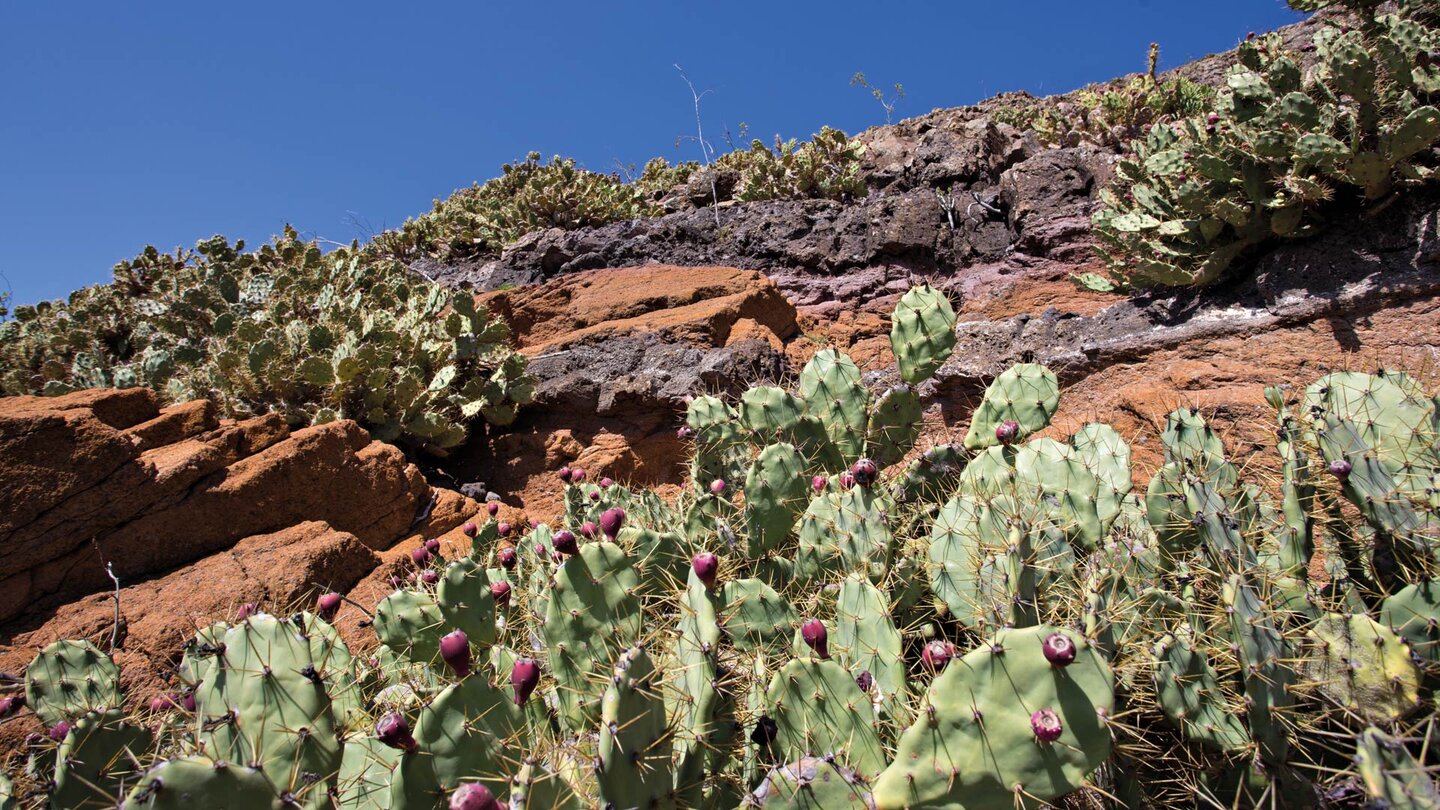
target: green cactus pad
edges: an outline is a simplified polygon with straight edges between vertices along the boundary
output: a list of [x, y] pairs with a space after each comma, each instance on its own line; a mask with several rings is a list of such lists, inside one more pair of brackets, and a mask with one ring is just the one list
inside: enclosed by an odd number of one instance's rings
[[948, 444], [933, 447], [909, 464], [892, 487], [892, 496], [897, 503], [913, 503], [923, 501], [938, 501], [952, 490], [969, 460], [969, 454], [959, 444]]
[[723, 605], [718, 611], [719, 623], [723, 632], [735, 647], [743, 652], [752, 652], [770, 645], [787, 642], [800, 621], [795, 608], [769, 585], [757, 579], [731, 581], [724, 584], [721, 598]]
[[593, 727], [599, 722], [601, 697], [612, 667], [622, 651], [637, 643], [644, 626], [638, 594], [639, 581], [629, 558], [615, 543], [585, 543], [578, 554], [566, 560], [554, 577], [542, 632], [552, 672], [557, 682], [561, 716], [572, 732]]
[[792, 660], [773, 676], [766, 694], [766, 713], [777, 725], [777, 735], [773, 747], [776, 754], [788, 760], [811, 756], [832, 757], [869, 779], [885, 768], [887, 760], [875, 728], [874, 710], [871, 698], [860, 691], [852, 674], [834, 661], [806, 658]]
[[792, 430], [804, 414], [804, 402], [779, 387], [759, 386], [747, 389], [742, 395], [738, 409], [740, 424], [763, 442], [778, 434]]
[[[1017, 493], [1023, 497], [1051, 505], [1048, 514], [1049, 520], [1077, 545], [1091, 550], [1099, 545], [1108, 526], [1102, 524], [1099, 512], [1101, 484], [1078, 451], [1071, 446], [1048, 439], [1036, 439], [1019, 448], [1014, 462]], [[1115, 502], [1112, 509], [1118, 514], [1119, 503]]]
[[121, 810], [194, 810], [201, 807], [216, 810], [255, 810], [276, 806], [276, 796], [264, 774], [258, 769], [199, 756], [168, 760], [148, 771], [126, 798]]
[[922, 418], [921, 400], [915, 390], [910, 385], [898, 385], [887, 390], [879, 397], [869, 415], [866, 437], [866, 454], [882, 468], [898, 463], [909, 453], [920, 433]]
[[521, 709], [515, 705], [508, 691], [493, 686], [480, 671], [444, 690], [420, 712], [413, 731], [417, 750], [402, 756], [389, 784], [391, 807], [434, 807], [463, 782], [480, 780], [497, 795], [504, 795], [514, 757], [512, 749], [525, 725]]
[[787, 444], [772, 444], [763, 450], [751, 466], [745, 480], [745, 517], [749, 535], [749, 554], [753, 557], [761, 557], [777, 549], [786, 541], [800, 511], [809, 499], [810, 483], [805, 474], [805, 462], [794, 446]]
[[[1056, 798], [1076, 790], [1110, 756], [1111, 738], [1106, 719], [1114, 706], [1114, 676], [1101, 656], [1075, 634], [1046, 625], [1022, 629], [1002, 630], [988, 643], [951, 662], [932, 683], [914, 722], [899, 740], [893, 764], [874, 782], [873, 795], [881, 810], [921, 807], [975, 810], [1011, 810]], [[1069, 635], [1078, 650], [1074, 662], [1061, 669], [1044, 658], [1042, 641], [1056, 631]], [[1055, 711], [1063, 727], [1059, 740], [1046, 744], [1036, 738], [1031, 726], [1032, 713], [1042, 710]]]
[[338, 810], [390, 810], [390, 785], [392, 773], [400, 759], [400, 752], [369, 736], [358, 736], [345, 742], [336, 786]]
[[830, 643], [835, 658], [847, 667], [853, 677], [863, 672], [870, 672], [877, 689], [882, 712], [893, 715], [906, 700], [906, 676], [902, 654], [902, 638], [891, 617], [891, 607], [885, 594], [862, 576], [852, 574], [842, 582], [837, 596], [835, 631]]
[[57, 751], [53, 790], [50, 794], [51, 805], [68, 810], [98, 810], [115, 807], [123, 797], [124, 788], [134, 783], [142, 770], [141, 762], [147, 762], [153, 739], [149, 730], [126, 723], [123, 714], [116, 709], [105, 712], [92, 712], [76, 719]]
[[860, 370], [848, 356], [834, 349], [826, 349], [819, 352], [806, 364], [799, 377], [799, 393], [808, 414], [818, 417], [825, 426], [834, 444], [846, 462], [859, 458], [863, 452], [869, 400], [869, 394], [862, 382]]
[[1440, 584], [1432, 581], [1409, 585], [1384, 600], [1380, 608], [1379, 622], [1392, 630], [1407, 643], [1412, 651], [1433, 666], [1440, 662]]
[[376, 608], [373, 626], [381, 643], [412, 663], [428, 665], [439, 660], [440, 638], [447, 632], [444, 614], [430, 594], [421, 591], [397, 590], [382, 600]]
[[704, 785], [705, 764], [725, 733], [718, 716], [724, 696], [718, 686], [716, 661], [722, 637], [717, 610], [723, 606], [720, 597], [708, 590], [692, 571], [680, 599], [680, 616], [672, 666], [679, 669], [671, 678], [670, 715], [676, 730], [674, 746], [676, 757], [674, 784], [681, 802], [691, 806], [698, 804]]
[[1198, 741], [1222, 751], [1242, 751], [1251, 744], [1248, 733], [1233, 707], [1228, 704], [1218, 676], [1203, 651], [1194, 649], [1187, 641], [1168, 634], [1154, 645], [1155, 668], [1153, 675], [1158, 703], [1168, 719], [1179, 727], [1188, 739]]
[[558, 774], [532, 759], [527, 759], [518, 772], [511, 785], [509, 806], [510, 810], [580, 810], [583, 803], [571, 785]]
[[1356, 769], [1366, 794], [1373, 806], [1401, 810], [1433, 810], [1440, 807], [1440, 788], [1421, 763], [1415, 759], [1402, 742], [1371, 726], [1357, 736], [1355, 756]]
[[87, 641], [55, 641], [41, 650], [26, 669], [25, 678], [27, 704], [48, 727], [63, 721], [76, 719], [94, 710], [102, 712], [119, 706], [122, 700], [119, 683], [119, 670], [113, 660]]
[[471, 644], [483, 649], [496, 642], [496, 603], [490, 592], [491, 583], [485, 566], [473, 558], [465, 557], [451, 563], [446, 567], [436, 590], [435, 602], [447, 625], [465, 631]]
[[800, 521], [799, 548], [795, 562], [795, 575], [805, 581], [833, 578], [851, 573], [879, 574], [891, 552], [894, 541], [886, 516], [895, 508], [879, 487], [864, 487], [856, 485], [843, 492], [824, 492], [813, 498]]
[[1410, 657], [1410, 648], [1393, 631], [1363, 615], [1328, 614], [1315, 623], [1305, 632], [1310, 654], [1303, 664], [1302, 671], [1320, 693], [1337, 705], [1373, 724], [1395, 722], [1419, 706], [1420, 673]]
[[1048, 425], [1059, 405], [1059, 386], [1055, 375], [1043, 366], [1027, 363], [1012, 366], [990, 383], [980, 405], [975, 412], [964, 440], [964, 447], [973, 451], [992, 447], [1000, 443], [995, 433], [997, 427], [1008, 420], [1019, 424], [1019, 434], [1015, 440], [1020, 441]]
[[798, 761], [770, 770], [748, 799], [745, 806], [774, 810], [875, 810], [875, 804], [862, 778], [855, 772], [818, 757], [805, 757]]
[[927, 284], [910, 289], [899, 301], [892, 315], [891, 346], [899, 366], [901, 378], [912, 385], [921, 383], [933, 375], [949, 357], [956, 343], [955, 328], [957, 318], [949, 301], [944, 294]]
[[1272, 763], [1284, 762], [1290, 744], [1281, 715], [1292, 706], [1295, 699], [1292, 693], [1296, 678], [1287, 662], [1291, 652], [1267, 608], [1253, 587], [1239, 575], [1233, 575], [1222, 586], [1222, 601], [1229, 615], [1231, 635], [1239, 649], [1239, 657], [1244, 669], [1244, 686], [1248, 710], [1247, 717], [1253, 738], [1259, 743], [1262, 757]]
[[1085, 426], [1072, 437], [1070, 442], [1083, 465], [1095, 476], [1099, 485], [1097, 495], [1096, 508], [1102, 533], [1110, 527], [1119, 515], [1122, 503], [1133, 487], [1130, 448], [1116, 431], [1107, 424], [1093, 423]]
[[676, 808], [672, 769], [672, 739], [661, 694], [662, 684], [648, 655], [638, 646], [621, 655], [602, 700], [597, 780], [602, 803], [617, 807]]

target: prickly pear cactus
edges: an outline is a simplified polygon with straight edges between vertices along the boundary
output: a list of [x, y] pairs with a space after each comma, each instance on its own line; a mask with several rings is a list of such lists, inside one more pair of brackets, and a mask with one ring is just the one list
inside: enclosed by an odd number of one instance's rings
[[223, 760], [200, 756], [190, 756], [166, 761], [147, 772], [125, 799], [122, 810], [190, 810], [201, 807], [223, 810], [252, 810], [274, 806], [277, 800], [270, 783], [261, 770]]
[[447, 632], [444, 615], [432, 596], [425, 592], [399, 589], [382, 600], [375, 610], [374, 629], [382, 644], [402, 657], [413, 663], [426, 665], [439, 661], [440, 637]]
[[54, 726], [63, 721], [75, 719], [93, 711], [103, 712], [120, 706], [122, 698], [119, 686], [119, 670], [114, 661], [87, 641], [57, 641], [42, 649], [26, 670], [25, 678], [27, 703], [47, 726]]
[[807, 413], [820, 419], [834, 444], [846, 462], [859, 458], [863, 452], [867, 422], [869, 395], [862, 382], [860, 370], [848, 356], [833, 349], [825, 349], [816, 354], [805, 366], [799, 378], [799, 394], [805, 405]]
[[[921, 703], [914, 723], [900, 738], [892, 765], [873, 783], [875, 802], [880, 809], [918, 807], [1002, 810], [1055, 798], [1077, 789], [1109, 757], [1111, 745], [1107, 719], [1114, 707], [1114, 677], [1105, 661], [1080, 636], [1048, 625], [998, 632], [992, 640], [951, 663], [934, 681]], [[1076, 649], [1075, 659], [1065, 667], [1052, 664], [1043, 652], [1045, 638], [1057, 632], [1067, 637]], [[1053, 732], [1059, 734], [1049, 741], [1038, 735]]]
[[956, 316], [946, 296], [941, 292], [927, 285], [913, 288], [901, 297], [892, 315], [891, 346], [900, 370], [901, 378], [912, 385], [921, 383], [934, 374], [950, 355], [956, 342], [955, 332]]
[[1355, 757], [1356, 769], [1372, 806], [1411, 810], [1432, 810], [1440, 807], [1440, 788], [1422, 765], [1411, 755], [1402, 742], [1373, 727], [1365, 730], [1357, 737]]
[[638, 642], [643, 626], [641, 606], [636, 594], [640, 584], [629, 557], [614, 543], [602, 542], [581, 545], [580, 553], [567, 559], [556, 573], [549, 592], [549, 601], [542, 632], [552, 672], [557, 682], [560, 716], [573, 731], [595, 727], [600, 721], [600, 700], [611, 669], [623, 651]]
[[663, 687], [648, 654], [637, 646], [621, 654], [602, 700], [598, 767], [596, 776], [602, 802], [618, 807], [675, 808], [676, 804], [672, 768], [672, 742], [661, 692]]
[[881, 711], [892, 719], [906, 701], [906, 676], [902, 651], [903, 639], [891, 616], [891, 607], [887, 595], [860, 575], [851, 575], [842, 582], [836, 600], [836, 620], [832, 646], [836, 659], [846, 666], [853, 678], [869, 672], [877, 693]]
[[1018, 442], [1047, 426], [1057, 409], [1059, 402], [1059, 389], [1058, 382], [1053, 372], [1038, 364], [1018, 364], [1007, 369], [988, 386], [980, 405], [973, 414], [971, 423], [964, 440], [965, 448], [972, 451], [982, 450], [1002, 443], [996, 432], [1005, 422], [1015, 422], [1019, 429], [1009, 441]]
[[718, 619], [723, 633], [740, 651], [749, 652], [789, 640], [799, 621], [795, 608], [769, 585], [757, 579], [728, 581], [722, 588], [721, 605], [718, 609]]
[[812, 499], [800, 521], [798, 550], [794, 573], [804, 581], [834, 578], [852, 573], [880, 575], [892, 554], [894, 541], [887, 517], [893, 506], [880, 488], [856, 486], [842, 492], [825, 492]]
[[1369, 723], [1386, 723], [1401, 719], [1419, 706], [1420, 671], [1411, 660], [1410, 647], [1392, 631], [1366, 616], [1330, 614], [1320, 618], [1305, 634], [1312, 651], [1302, 666], [1304, 672], [1320, 693], [1347, 711], [1353, 712]]
[[1222, 751], [1242, 751], [1250, 744], [1248, 732], [1229, 703], [1218, 676], [1204, 652], [1193, 648], [1188, 641], [1168, 634], [1154, 645], [1155, 668], [1153, 675], [1157, 701], [1168, 719], [1178, 726], [1188, 738], [1199, 741]]
[[745, 517], [749, 530], [749, 557], [761, 557], [779, 548], [787, 539], [799, 513], [809, 498], [810, 485], [805, 475], [805, 462], [796, 449], [790, 444], [773, 444], [763, 449], [751, 466], [745, 480], [746, 503]]
[[774, 768], [766, 774], [762, 782], [747, 799], [746, 806], [775, 810], [873, 810], [875, 805], [863, 778], [853, 771], [820, 757], [804, 757], [794, 762]]
[[811, 756], [834, 759], [869, 779], [884, 769], [887, 760], [875, 728], [874, 711], [871, 698], [857, 687], [854, 676], [834, 661], [806, 658], [791, 661], [775, 674], [766, 693], [766, 713], [776, 724], [775, 753], [787, 760]]
[[498, 795], [503, 795], [516, 752], [511, 749], [525, 725], [521, 711], [506, 692], [491, 684], [483, 672], [477, 672], [445, 689], [421, 711], [414, 727], [415, 751], [402, 754], [399, 764], [390, 780], [390, 803], [395, 808], [434, 807], [463, 782], [480, 781]]
[[54, 788], [50, 795], [53, 806], [77, 810], [115, 807], [126, 786], [135, 782], [153, 744], [153, 736], [147, 729], [126, 723], [123, 714], [116, 709], [104, 712], [90, 712], [76, 719], [57, 750]]
[[465, 557], [448, 564], [436, 589], [435, 602], [447, 625], [464, 631], [471, 643], [484, 649], [496, 641], [496, 604], [490, 589], [491, 583], [485, 567], [471, 557]]

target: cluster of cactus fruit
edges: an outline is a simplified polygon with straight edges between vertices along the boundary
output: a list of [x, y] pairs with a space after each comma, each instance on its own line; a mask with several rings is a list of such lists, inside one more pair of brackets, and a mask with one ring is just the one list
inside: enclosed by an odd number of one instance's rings
[[15, 308], [15, 318], [0, 325], [0, 392], [57, 394], [84, 388], [149, 386], [170, 403], [208, 397], [232, 417], [279, 411], [294, 425], [355, 418], [380, 439], [441, 451], [462, 443], [473, 417], [507, 425], [534, 393], [524, 358], [509, 347], [507, 327], [464, 293], [454, 294], [411, 273], [399, 263], [354, 247], [326, 254], [288, 228], [284, 235], [252, 252], [219, 236], [200, 243], [194, 253], [163, 254], [152, 248], [115, 268], [115, 282], [74, 292], [69, 301]]
[[[1080, 281], [1093, 288], [1203, 285], [1216, 281], [1252, 248], [1271, 239], [1309, 236], [1336, 207], [1377, 204], [1399, 186], [1431, 180], [1437, 164], [1432, 150], [1440, 136], [1440, 111], [1430, 104], [1440, 90], [1440, 33], [1431, 3], [1411, 0], [1388, 6], [1366, 0], [1346, 0], [1348, 15], [1329, 18], [1313, 39], [1314, 63], [1307, 70], [1304, 55], [1287, 50], [1279, 33], [1244, 41], [1213, 109], [1201, 115], [1153, 127], [1116, 166], [1115, 180], [1102, 194], [1103, 207], [1093, 216], [1099, 251], [1110, 277], [1090, 273]], [[1327, 3], [1292, 1], [1290, 5], [1308, 10]]]
[[924, 286], [902, 296], [891, 323], [899, 380], [875, 396], [850, 357], [832, 349], [815, 354], [792, 388], [756, 386], [734, 401], [694, 398], [679, 433], [693, 448], [687, 485], [674, 501], [569, 467], [558, 472], [566, 510], [555, 526], [502, 523], [495, 504], [463, 527], [469, 549], [426, 542], [369, 619], [380, 646], [354, 656], [329, 622], [349, 607], [334, 593], [281, 617], [252, 611], [200, 630], [177, 666], [178, 687], [139, 715], [123, 713], [116, 664], [87, 642], [60, 641], [42, 650], [26, 673], [24, 694], [1, 692], [0, 715], [28, 706], [52, 732], [31, 741], [20, 794], [62, 808], [525, 808], [1019, 808], [1080, 796], [1087, 806], [1437, 807], [1433, 731], [1440, 664], [1440, 402], [1404, 373], [1330, 373], [1301, 391], [1266, 390], [1276, 415], [1279, 476], [1274, 493], [1244, 480], [1218, 434], [1191, 408], [1170, 413], [1163, 432], [1164, 462], [1143, 492], [1133, 491], [1129, 446], [1109, 425], [1088, 424], [1065, 439], [1050, 424], [1061, 403], [1055, 374], [1033, 363], [1014, 366], [990, 383], [962, 440], [916, 453], [921, 394], [953, 349], [955, 317], [943, 294]]

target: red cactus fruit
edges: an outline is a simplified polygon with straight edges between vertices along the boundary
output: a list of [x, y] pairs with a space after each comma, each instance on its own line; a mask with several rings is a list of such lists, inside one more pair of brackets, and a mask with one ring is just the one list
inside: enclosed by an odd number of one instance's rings
[[811, 480], [812, 489], [816, 492], [822, 492], [826, 487], [828, 482], [824, 475], [814, 475]]
[[565, 530], [561, 530], [553, 535], [552, 540], [552, 544], [555, 550], [567, 555], [573, 555], [579, 553], [578, 542], [574, 534]]
[[824, 659], [829, 659], [828, 644], [828, 633], [824, 624], [818, 619], [811, 619], [803, 624], [801, 628], [802, 639], [815, 652], [817, 657]]
[[848, 490], [854, 487], [857, 482], [855, 476], [850, 472], [848, 471], [841, 474], [839, 478], [839, 484], [842, 490]]
[[67, 735], [72, 725], [67, 721], [62, 720], [48, 730], [48, 736], [56, 742], [62, 742]]
[[467, 634], [462, 630], [458, 629], [440, 638], [440, 649], [441, 657], [457, 676], [463, 678], [471, 672], [471, 653]]
[[428, 552], [438, 555], [440, 548], [440, 541], [437, 539], [431, 538], [433, 539], [426, 540], [424, 546]]
[[417, 745], [412, 735], [407, 721], [403, 714], [396, 712], [392, 712], [383, 716], [377, 723], [375, 729], [375, 737], [385, 745], [402, 750], [413, 750]]
[[511, 684], [514, 691], [514, 698], [516, 705], [523, 705], [528, 699], [538, 684], [540, 676], [540, 670], [538, 664], [532, 659], [525, 658], [517, 661], [512, 669], [511, 678]]
[[719, 562], [717, 555], [709, 552], [702, 552], [692, 557], [692, 569], [700, 581], [705, 585], [707, 589], [713, 587], [717, 579]]
[[586, 478], [586, 470], [576, 467], [571, 469], [571, 476], [570, 481], [574, 484], [578, 484], [583, 483]]
[[588, 498], [592, 501], [598, 502], [601, 498], [601, 492], [597, 489], [591, 490], [588, 494]]
[[0, 699], [0, 718], [8, 717], [19, 711], [25, 704], [26, 697], [22, 694], [16, 694]]
[[487, 787], [479, 783], [466, 783], [457, 788], [451, 795], [448, 807], [452, 810], [501, 810], [501, 805]]
[[712, 494], [718, 496], [724, 493], [727, 487], [727, 482], [723, 479], [717, 478], [710, 483], [709, 490]]
[[677, 429], [676, 434], [677, 439], [682, 441], [687, 440], [694, 435], [693, 429], [687, 426], [682, 426]]
[[862, 486], [867, 487], [873, 484], [876, 480], [878, 476], [878, 467], [873, 460], [862, 458], [854, 463], [851, 468], [850, 473], [854, 478], [855, 482]]
[[513, 570], [517, 562], [517, 554], [515, 548], [510, 546], [506, 546], [499, 549], [497, 556], [500, 566], [507, 570]]
[[602, 477], [598, 483], [601, 489], [607, 489], [613, 486], [615, 482], [611, 478], [607, 477]]
[[613, 507], [602, 514], [599, 525], [602, 531], [608, 539], [614, 540], [623, 526], [626, 518], [626, 512], [621, 507]]
[[492, 517], [496, 516], [499, 511], [499, 503], [493, 501], [486, 504], [487, 513]]
[[1020, 426], [1017, 421], [1008, 420], [1003, 422], [995, 428], [995, 436], [999, 442], [1004, 445], [1009, 445], [1015, 441], [1019, 436], [1020, 432]]
[[1071, 638], [1063, 633], [1057, 632], [1049, 635], [1042, 641], [1042, 650], [1047, 661], [1056, 666], [1063, 667], [1067, 666], [1075, 660], [1077, 653], [1076, 646]]
[[337, 613], [342, 603], [342, 598], [340, 594], [334, 592], [330, 592], [320, 596], [317, 600], [316, 607], [316, 613], [323, 620], [329, 622], [333, 620]]
[[237, 611], [236, 618], [237, 622], [243, 621], [258, 612], [258, 607], [255, 603], [251, 602], [242, 604]]
[[922, 662], [931, 672], [936, 672], [944, 668], [955, 655], [956, 651], [954, 644], [950, 642], [936, 639], [927, 643], [922, 650]]
[[1342, 482], [1346, 481], [1351, 473], [1353, 468], [1351, 463], [1344, 459], [1338, 459], [1327, 464], [1327, 471], [1338, 480]]
[[856, 677], [856, 683], [862, 692], [869, 694], [874, 686], [874, 679], [872, 674], [867, 670], [860, 672]]
[[580, 528], [580, 534], [587, 539], [594, 539], [598, 533], [598, 528], [593, 521], [585, 521]]
[[1059, 739], [1063, 731], [1063, 726], [1059, 717], [1052, 709], [1039, 709], [1032, 714], [1030, 720], [1032, 731], [1037, 739], [1045, 743], [1051, 743]]
[[478, 526], [472, 521], [470, 522], [466, 522], [462, 527], [462, 533], [467, 537], [473, 539], [478, 533]]
[[511, 532], [513, 528], [509, 522], [500, 522], [497, 526], [497, 531], [500, 537], [508, 536]]
[[566, 466], [559, 469], [556, 474], [557, 478], [564, 483], [571, 483], [572, 471], [570, 467]]
[[413, 550], [411, 553], [412, 562], [417, 566], [425, 566], [431, 561], [433, 554], [426, 548], [422, 546]]
[[437, 584], [440, 577], [438, 572], [433, 569], [427, 569], [419, 574], [419, 580], [425, 584], [429, 585], [433, 585]]
[[499, 580], [490, 585], [490, 592], [496, 604], [503, 607], [509, 605], [512, 589], [511, 584], [503, 580]]

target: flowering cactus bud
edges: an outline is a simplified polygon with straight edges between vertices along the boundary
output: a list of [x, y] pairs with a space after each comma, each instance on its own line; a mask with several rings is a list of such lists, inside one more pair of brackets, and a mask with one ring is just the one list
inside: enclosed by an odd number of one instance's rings
[[717, 478], [710, 483], [709, 490], [712, 494], [718, 496], [724, 493], [727, 487], [727, 482], [723, 479]]
[[16, 694], [0, 699], [0, 719], [10, 716], [18, 712], [20, 708], [24, 706], [26, 699], [24, 694]]
[[449, 805], [450, 810], [501, 810], [501, 805], [487, 787], [479, 783], [467, 783], [462, 785], [453, 792], [450, 798]]
[[944, 668], [955, 655], [955, 647], [951, 642], [940, 640], [932, 640], [926, 644], [922, 651], [922, 662], [930, 671], [935, 672]]
[[419, 574], [418, 579], [425, 584], [430, 585], [434, 585], [438, 583], [439, 577], [439, 573], [433, 569], [427, 569]]
[[580, 528], [580, 534], [588, 540], [590, 539], [594, 539], [598, 533], [598, 528], [593, 521], [585, 521]]
[[581, 468], [576, 467], [571, 469], [571, 473], [570, 482], [577, 485], [583, 483], [585, 480], [587, 475], [585, 470]]
[[1351, 463], [1343, 459], [1338, 459], [1333, 461], [1327, 466], [1327, 470], [1338, 480], [1342, 482], [1347, 480], [1353, 468]]
[[532, 659], [525, 658], [517, 661], [513, 667], [510, 680], [514, 693], [514, 700], [517, 705], [523, 705], [528, 699], [538, 684], [540, 675], [539, 665]]
[[862, 486], [867, 487], [875, 483], [878, 476], [878, 467], [873, 460], [862, 458], [853, 464], [850, 471], [856, 483]]
[[441, 657], [457, 676], [463, 678], [471, 672], [471, 654], [467, 634], [458, 629], [440, 638], [440, 649]]
[[413, 750], [417, 745], [411, 733], [410, 728], [403, 714], [396, 712], [392, 712], [382, 717], [377, 723], [375, 729], [376, 738], [384, 744], [390, 747], [402, 750]]
[[559, 469], [556, 474], [557, 478], [564, 483], [570, 483], [572, 478], [572, 471], [570, 467], [566, 466]]
[[466, 522], [462, 527], [462, 533], [467, 537], [473, 539], [478, 533], [478, 526], [472, 521], [470, 522]]
[[851, 472], [847, 471], [839, 476], [839, 484], [842, 490], [848, 490], [854, 487], [857, 482], [855, 477]]
[[693, 429], [687, 426], [682, 426], [677, 429], [676, 434], [677, 439], [684, 441], [690, 439], [694, 434]]
[[702, 552], [692, 557], [692, 569], [700, 581], [708, 588], [712, 588], [717, 580], [719, 561], [717, 555], [709, 552]]
[[497, 556], [500, 566], [506, 570], [513, 570], [517, 562], [517, 554], [515, 548], [510, 546], [506, 546], [499, 549]]
[[320, 596], [317, 600], [316, 607], [316, 612], [319, 617], [325, 621], [329, 622], [333, 620], [337, 613], [342, 603], [342, 598], [340, 594], [334, 592], [330, 592]]
[[507, 522], [500, 522], [497, 526], [497, 531], [500, 537], [508, 536], [511, 532], [513, 527]]
[[555, 550], [567, 555], [572, 555], [577, 554], [579, 550], [577, 540], [574, 534], [565, 530], [554, 533], [552, 540], [552, 544]]
[[813, 491], [817, 492], [822, 492], [826, 487], [828, 482], [824, 475], [816, 475], [812, 477], [811, 483]]
[[486, 506], [487, 513], [492, 517], [496, 516], [499, 511], [499, 502], [488, 502]]
[[1045, 743], [1052, 743], [1060, 738], [1063, 728], [1060, 718], [1052, 709], [1041, 709], [1032, 714], [1030, 720], [1032, 730], [1036, 738]]
[[820, 659], [829, 659], [828, 644], [828, 633], [824, 624], [818, 619], [811, 619], [803, 624], [801, 628], [801, 635], [806, 644], [811, 647]]
[[62, 742], [67, 735], [72, 725], [67, 721], [62, 720], [48, 730], [48, 736], [56, 742]]
[[1072, 639], [1064, 633], [1057, 632], [1049, 635], [1042, 641], [1042, 650], [1047, 661], [1056, 666], [1063, 667], [1067, 666], [1075, 660], [1077, 653], [1076, 647]]
[[438, 554], [440, 549], [440, 540], [432, 538], [426, 541], [424, 545], [427, 551], [431, 552], [431, 554]]
[[600, 527], [605, 536], [613, 541], [623, 526], [626, 518], [626, 512], [621, 507], [613, 507], [603, 513], [600, 520]]
[[1015, 441], [1019, 436], [1020, 432], [1020, 425], [1016, 422], [1012, 420], [1007, 420], [998, 425], [995, 430], [995, 436], [1000, 443], [1004, 445], [1009, 445]]
[[240, 622], [245, 620], [259, 611], [256, 603], [251, 602], [242, 604], [237, 611], [236, 616], [236, 621]]
[[607, 477], [602, 477], [598, 483], [601, 489], [607, 489], [613, 486], [615, 482], [611, 478]]
[[429, 563], [434, 555], [426, 548], [422, 546], [413, 550], [411, 553], [412, 562], [417, 566], [423, 567]]
[[860, 672], [856, 677], [856, 683], [862, 692], [869, 694], [874, 686], [874, 679], [872, 674], [867, 670]]
[[508, 605], [510, 600], [512, 588], [510, 584], [504, 580], [500, 580], [490, 584], [490, 592], [496, 604], [503, 607]]

